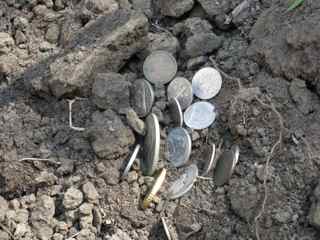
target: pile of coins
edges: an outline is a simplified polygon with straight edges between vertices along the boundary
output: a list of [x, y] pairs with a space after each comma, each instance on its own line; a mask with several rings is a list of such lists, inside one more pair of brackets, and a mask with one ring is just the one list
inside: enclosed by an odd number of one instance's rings
[[[160, 142], [160, 127], [158, 119], [154, 113], [150, 113], [155, 99], [155, 96], [152, 85], [167, 85], [167, 94], [171, 116], [174, 127], [169, 131], [166, 143], [168, 155], [168, 160], [173, 167], [178, 168], [186, 166], [190, 156], [192, 147], [192, 142], [189, 132], [183, 128], [184, 123], [188, 128], [198, 130], [207, 128], [211, 126], [215, 120], [217, 115], [215, 106], [206, 100], [213, 98], [219, 93], [222, 85], [222, 78], [219, 72], [215, 69], [211, 67], [205, 67], [196, 72], [191, 83], [186, 78], [180, 77], [175, 77], [178, 69], [177, 63], [173, 55], [165, 51], [154, 51], [145, 60], [143, 66], [143, 72], [146, 79], [140, 79], [134, 82], [132, 87], [133, 99], [133, 107], [139, 117], [145, 118], [145, 122], [146, 132], [142, 148], [143, 156], [140, 163], [142, 174], [149, 176], [157, 175], [153, 186], [143, 200], [142, 207], [147, 208], [153, 200], [157, 202], [158, 198], [156, 195], [160, 189], [165, 179], [166, 173], [166, 169], [157, 172], [157, 165], [159, 160]], [[235, 146], [217, 157], [215, 145], [213, 143], [211, 155], [201, 176], [204, 176], [208, 174], [213, 167], [215, 159], [218, 159], [214, 171], [214, 180], [216, 185], [220, 186], [224, 184], [228, 181], [239, 158], [239, 148]], [[184, 168], [183, 174], [171, 185], [166, 194], [166, 199], [175, 199], [181, 197], [191, 189], [199, 174], [198, 165], [192, 164]], [[137, 145], [123, 173], [123, 178], [127, 175], [142, 146]], [[192, 103], [195, 95], [200, 101]]]

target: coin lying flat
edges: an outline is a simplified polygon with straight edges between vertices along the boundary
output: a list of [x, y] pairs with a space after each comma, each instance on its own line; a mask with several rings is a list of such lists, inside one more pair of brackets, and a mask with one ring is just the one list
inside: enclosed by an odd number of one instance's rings
[[177, 63], [173, 55], [170, 53], [166, 51], [153, 51], [145, 60], [143, 66], [143, 70], [144, 74], [148, 81], [157, 85], [163, 85], [169, 82], [173, 79], [177, 72]]
[[186, 168], [184, 172], [171, 186], [168, 191], [168, 193], [167, 197], [170, 199], [176, 199], [182, 196], [192, 189], [193, 185], [196, 180], [198, 176], [198, 169], [196, 165], [194, 163]]
[[181, 77], [176, 77], [178, 78], [173, 79], [170, 83], [167, 90], [168, 99], [177, 98], [180, 104], [182, 109], [186, 109], [192, 102], [193, 98], [192, 86], [190, 82], [185, 78]]
[[123, 178], [127, 176], [129, 171], [130, 171], [131, 167], [136, 159], [137, 156], [139, 152], [141, 146], [139, 144], [137, 145], [136, 146], [130, 158], [128, 163], [123, 172], [122, 177]]
[[189, 159], [191, 151], [191, 139], [189, 133], [183, 128], [179, 127], [171, 130], [168, 135], [167, 142], [168, 159], [171, 163], [172, 165], [176, 167], [180, 167], [184, 165]]
[[189, 127], [193, 129], [203, 129], [208, 127], [215, 121], [216, 115], [215, 108], [212, 104], [207, 102], [201, 101], [202, 102], [197, 102], [188, 107], [184, 113], [184, 118], [185, 124]]
[[215, 155], [216, 151], [216, 147], [215, 144], [212, 144], [210, 153], [210, 157], [211, 158], [207, 159], [204, 169], [204, 173], [203, 171], [202, 176], [206, 176], [210, 171], [212, 168], [214, 164]]
[[150, 111], [154, 102], [154, 98], [155, 98], [153, 89], [150, 83], [147, 81], [143, 79], [138, 79], [132, 84], [131, 89], [131, 103], [132, 107], [138, 115], [140, 117], [145, 117]]
[[176, 98], [172, 98], [169, 103], [169, 107], [171, 115], [171, 118], [175, 126], [182, 127], [183, 123], [183, 115], [181, 107], [179, 102]]
[[141, 169], [144, 175], [152, 175], [156, 169], [157, 164], [159, 159], [160, 141], [160, 128], [158, 119], [156, 115], [152, 113], [146, 118], [146, 135], [144, 140], [143, 155], [144, 155], [142, 159], [141, 160]]
[[206, 67], [201, 69], [194, 75], [194, 76], [192, 80], [192, 88], [193, 92], [198, 98], [203, 99], [208, 99], [212, 98], [218, 94], [221, 88], [222, 84], [222, 78], [220, 73], [215, 69], [211, 67]]
[[167, 239], [167, 240], [171, 240], [171, 237], [169, 229], [164, 218], [162, 216], [161, 219], [162, 223]]
[[235, 166], [238, 161], [239, 155], [239, 148], [238, 146], [234, 146], [229, 150], [227, 150], [222, 153], [217, 161], [217, 164], [214, 171], [214, 179], [215, 183], [217, 186], [221, 186], [228, 182], [233, 172]]

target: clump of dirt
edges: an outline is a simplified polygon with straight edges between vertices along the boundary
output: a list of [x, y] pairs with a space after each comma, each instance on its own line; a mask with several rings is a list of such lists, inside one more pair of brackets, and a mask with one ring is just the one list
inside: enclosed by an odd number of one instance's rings
[[[320, 33], [319, 23], [320, 5], [317, 1], [304, 1], [302, 6], [288, 13], [288, 1], [262, 1], [220, 0], [216, 1], [198, 0], [159, 1], [145, 0], [72, 0], [39, 0], [31, 1], [5, 0], [0, 3], [0, 239], [68, 240], [121, 239], [166, 239], [160, 218], [165, 216], [173, 239], [319, 239], [320, 217], [319, 171], [320, 163], [319, 151], [320, 107], [319, 59]], [[178, 63], [178, 75], [191, 80], [195, 72], [203, 66], [212, 66], [219, 69], [223, 76], [223, 85], [220, 93], [212, 101], [219, 113], [215, 124], [204, 130], [191, 132], [193, 143], [190, 162], [203, 164], [208, 146], [223, 142], [222, 149], [226, 149], [236, 142], [240, 147], [240, 160], [228, 184], [218, 189], [210, 179], [198, 179], [191, 191], [178, 201], [161, 200], [144, 211], [139, 204], [154, 181], [153, 177], [141, 175], [138, 160], [125, 179], [121, 179], [121, 172], [136, 144], [143, 142], [144, 125], [130, 105], [133, 92], [129, 90], [134, 80], [143, 78], [142, 67], [144, 58], [154, 50], [166, 50], [175, 55]], [[173, 171], [166, 159], [164, 143], [171, 122], [165, 86], [155, 86], [155, 103], [151, 111], [158, 116], [161, 126], [161, 150], [159, 166], [169, 168], [162, 194], [179, 173]], [[72, 100], [72, 113], [68, 106]], [[70, 118], [74, 127], [70, 127]]]

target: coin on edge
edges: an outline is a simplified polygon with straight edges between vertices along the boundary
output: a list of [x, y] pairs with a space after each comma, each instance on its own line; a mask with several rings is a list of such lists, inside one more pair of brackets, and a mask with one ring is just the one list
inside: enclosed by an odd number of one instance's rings
[[238, 161], [239, 157], [239, 148], [236, 144], [236, 146], [234, 146], [229, 150], [224, 151], [220, 156], [217, 161], [217, 164], [214, 170], [214, 181], [217, 186], [221, 186], [228, 182], [233, 172], [235, 166]]
[[193, 92], [198, 98], [203, 99], [208, 99], [212, 98], [218, 94], [221, 88], [222, 84], [222, 78], [220, 73], [215, 69], [211, 67], [206, 67], [201, 69], [194, 75], [194, 76], [192, 80], [192, 88]]
[[176, 167], [180, 167], [187, 163], [189, 159], [191, 152], [192, 143], [191, 142], [191, 138], [189, 134], [184, 128], [179, 127], [171, 130], [168, 135], [167, 139], [167, 143], [168, 159], [172, 165]]
[[177, 77], [172, 80], [168, 86], [167, 91], [168, 100], [172, 99], [173, 98], [177, 98], [180, 104], [182, 109], [186, 109], [192, 102], [193, 98], [192, 84], [185, 78], [181, 77]]
[[173, 55], [170, 53], [166, 51], [154, 51], [146, 58], [143, 65], [143, 69], [144, 75], [147, 79], [149, 81], [154, 84], [159, 85], [163, 85], [169, 82], [173, 79], [177, 72], [177, 63]]
[[183, 123], [183, 115], [181, 107], [179, 101], [175, 98], [174, 98], [170, 100], [169, 105], [169, 109], [171, 114], [171, 118], [174, 124], [179, 127], [182, 127]]
[[166, 170], [167, 169], [163, 168], [158, 175], [155, 180], [154, 184], [151, 189], [147, 194], [144, 199], [142, 203], [142, 208], [144, 209], [148, 208], [151, 202], [156, 201], [157, 201], [158, 203], [159, 199], [156, 195], [159, 191], [160, 190], [163, 183], [165, 179], [166, 175]]
[[216, 147], [215, 144], [212, 144], [211, 149], [210, 158], [207, 160], [204, 168], [204, 173], [203, 171], [202, 176], [206, 176], [210, 171], [212, 168], [214, 164], [215, 155], [216, 151]]
[[197, 129], [197, 130], [206, 128], [210, 126], [215, 120], [216, 116], [215, 107], [211, 103], [203, 101], [201, 101], [195, 103], [188, 107], [184, 113], [184, 118], [185, 124], [189, 127], [193, 129]]
[[165, 219], [163, 218], [165, 217], [161, 217], [162, 224], [167, 238], [167, 240], [171, 240], [171, 237], [169, 229], [167, 224], [166, 223]]
[[160, 127], [158, 119], [156, 115], [152, 113], [146, 118], [146, 135], [144, 139], [143, 156], [141, 160], [141, 169], [144, 175], [148, 175], [149, 176], [153, 174], [156, 169], [159, 158], [160, 144]]
[[137, 145], [136, 146], [132, 154], [126, 167], [125, 168], [124, 172], [123, 170], [122, 178], [126, 177], [131, 168], [131, 167], [136, 159], [136, 158], [138, 154], [140, 149], [140, 145], [139, 144]]
[[170, 199], [176, 199], [182, 196], [192, 189], [193, 185], [196, 180], [198, 176], [198, 168], [194, 163], [186, 168], [184, 172], [171, 186], [168, 191], [167, 197]]
[[139, 79], [135, 81], [134, 82], [131, 87], [131, 103], [132, 107], [138, 115], [140, 117], [144, 117], [150, 112], [154, 102], [155, 97], [153, 88], [149, 82], [143, 79]]

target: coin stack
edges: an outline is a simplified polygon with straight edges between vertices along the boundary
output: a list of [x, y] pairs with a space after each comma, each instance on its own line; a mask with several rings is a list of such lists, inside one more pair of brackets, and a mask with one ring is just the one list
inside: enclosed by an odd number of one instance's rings
[[[186, 166], [190, 156], [192, 147], [192, 142], [189, 132], [183, 127], [184, 123], [188, 128], [198, 130], [210, 127], [216, 119], [216, 110], [214, 105], [206, 101], [216, 96], [220, 91], [222, 84], [222, 78], [219, 71], [211, 67], [205, 67], [196, 72], [191, 83], [185, 77], [175, 77], [178, 69], [177, 63], [174, 57], [171, 53], [164, 51], [153, 51], [145, 60], [143, 66], [143, 72], [146, 79], [140, 79], [135, 81], [132, 86], [133, 102], [133, 107], [139, 117], [145, 118], [145, 124], [146, 132], [142, 149], [143, 155], [140, 163], [142, 174], [149, 176], [156, 175], [156, 179], [154, 185], [146, 196], [142, 204], [143, 208], [148, 207], [151, 202], [158, 200], [156, 195], [165, 179], [166, 172], [165, 168], [157, 173], [157, 167], [159, 159], [160, 143], [160, 126], [158, 118], [154, 113], [150, 113], [154, 102], [155, 96], [152, 85], [159, 86], [163, 86], [167, 84], [167, 95], [169, 103], [169, 108], [174, 126], [169, 132], [166, 142], [168, 156], [168, 160], [173, 167], [178, 168]], [[239, 148], [236, 146], [229, 151], [224, 152], [218, 159], [214, 173], [214, 178], [217, 185], [223, 185], [228, 181], [238, 160], [239, 154]], [[192, 164], [184, 168], [184, 173], [174, 182], [173, 182], [166, 195], [167, 199], [175, 199], [180, 197], [189, 191], [198, 177], [199, 173], [197, 165]], [[127, 175], [140, 150], [140, 145], [137, 145], [123, 173], [123, 178]], [[213, 163], [215, 159], [215, 146], [213, 143], [211, 154], [204, 171], [201, 175], [207, 175], [213, 167]], [[200, 100], [192, 104], [195, 95]]]

